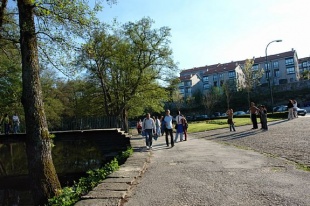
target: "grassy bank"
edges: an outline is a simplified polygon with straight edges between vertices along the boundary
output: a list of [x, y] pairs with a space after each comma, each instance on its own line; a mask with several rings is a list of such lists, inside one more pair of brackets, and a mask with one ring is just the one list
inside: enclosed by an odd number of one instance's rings
[[[228, 128], [229, 126], [227, 123], [227, 119], [216, 119], [212, 120], [208, 120], [195, 122], [190, 122], [189, 124], [188, 133], [202, 132], [205, 131], [211, 130], [224, 128]], [[235, 126], [238, 127], [238, 126], [251, 125], [252, 124], [251, 120], [249, 116], [244, 116], [246, 117], [235, 117], [234, 120]], [[277, 121], [282, 119], [284, 118], [278, 117], [269, 117], [268, 120], [268, 122]], [[259, 120], [258, 118], [258, 122], [259, 124]]]

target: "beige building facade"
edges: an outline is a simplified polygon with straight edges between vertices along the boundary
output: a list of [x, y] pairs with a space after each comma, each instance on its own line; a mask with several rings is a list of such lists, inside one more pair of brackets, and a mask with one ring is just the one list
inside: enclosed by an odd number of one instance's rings
[[[185, 97], [192, 96], [195, 91], [199, 90], [203, 93], [213, 87], [221, 87], [225, 81], [233, 82], [236, 90], [242, 88], [244, 84], [244, 75], [242, 69], [245, 60], [233, 62], [221, 64], [221, 63], [212, 65], [183, 70], [180, 74], [179, 92]], [[281, 85], [296, 82], [300, 80], [300, 72], [297, 53], [293, 48], [291, 51], [281, 53], [258, 58], [253, 57], [254, 63], [252, 68], [253, 70], [260, 69], [264, 69], [264, 74], [260, 80], [261, 86], [274, 85]], [[308, 69], [309, 68], [310, 58], [306, 60]], [[306, 62], [301, 65], [305, 66]]]

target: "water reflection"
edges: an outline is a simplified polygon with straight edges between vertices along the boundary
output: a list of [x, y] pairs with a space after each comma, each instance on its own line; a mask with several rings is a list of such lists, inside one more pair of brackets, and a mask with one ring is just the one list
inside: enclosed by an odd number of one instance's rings
[[[89, 138], [65, 138], [54, 139], [54, 146], [52, 150], [53, 161], [62, 186], [68, 186], [85, 174], [86, 170], [102, 167], [106, 162], [110, 160], [108, 156], [109, 151], [103, 149], [98, 138]], [[31, 205], [31, 195], [29, 190], [31, 182], [28, 178], [26, 151], [24, 142], [0, 144], [0, 205]], [[106, 154], [102, 154], [104, 150]]]

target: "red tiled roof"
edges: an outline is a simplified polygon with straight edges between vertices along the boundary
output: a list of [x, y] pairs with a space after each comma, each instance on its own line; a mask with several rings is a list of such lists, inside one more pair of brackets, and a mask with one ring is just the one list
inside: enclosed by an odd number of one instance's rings
[[[271, 61], [281, 58], [293, 57], [294, 56], [295, 50], [291, 50], [293, 51], [290, 51], [282, 53], [272, 55], [268, 55], [267, 57], [269, 62], [270, 61]], [[263, 57], [255, 58], [254, 61], [254, 63], [264, 63], [266, 61], [265, 56]]]
[[[195, 67], [191, 69], [188, 69], [181, 71], [180, 75], [182, 78], [182, 75], [186, 76], [190, 74], [195, 74], [200, 72], [201, 71], [205, 72], [202, 74], [211, 74], [216, 72], [220, 73], [221, 72], [232, 70], [234, 70], [238, 64], [244, 64], [245, 60], [240, 60], [242, 61], [233, 61], [229, 63], [220, 64], [222, 63], [220, 63], [212, 65], [199, 67]], [[281, 53], [267, 56], [269, 61], [275, 60], [281, 58], [293, 57], [295, 52], [295, 50], [291, 50], [291, 51]], [[265, 57], [257, 57], [259, 58], [254, 58], [254, 63], [258, 64], [266, 62], [265, 61]]]
[[190, 80], [192, 76], [193, 75], [186, 75], [184, 76], [180, 76], [180, 80], [183, 81]]
[[306, 57], [298, 59], [299, 63], [301, 63], [305, 61], [310, 61], [310, 57]]
[[203, 75], [211, 74], [216, 73], [220, 73], [233, 70], [237, 67], [239, 63], [237, 62], [229, 62], [231, 63], [220, 64], [212, 65], [207, 68], [208, 69], [204, 71]]

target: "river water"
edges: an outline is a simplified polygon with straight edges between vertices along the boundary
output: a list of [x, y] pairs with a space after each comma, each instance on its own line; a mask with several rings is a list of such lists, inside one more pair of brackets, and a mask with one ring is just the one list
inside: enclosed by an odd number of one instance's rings
[[[113, 158], [110, 154], [103, 154], [102, 150], [100, 147], [100, 139], [97, 138], [61, 139], [54, 138], [54, 146], [52, 150], [53, 161], [62, 186], [70, 186], [81, 177], [85, 176], [85, 172], [91, 169], [99, 168], [109, 161]], [[14, 143], [0, 144], [0, 206], [13, 205], [32, 205], [32, 201], [30, 189], [31, 181], [28, 177], [26, 152], [24, 142], [16, 142]]]

